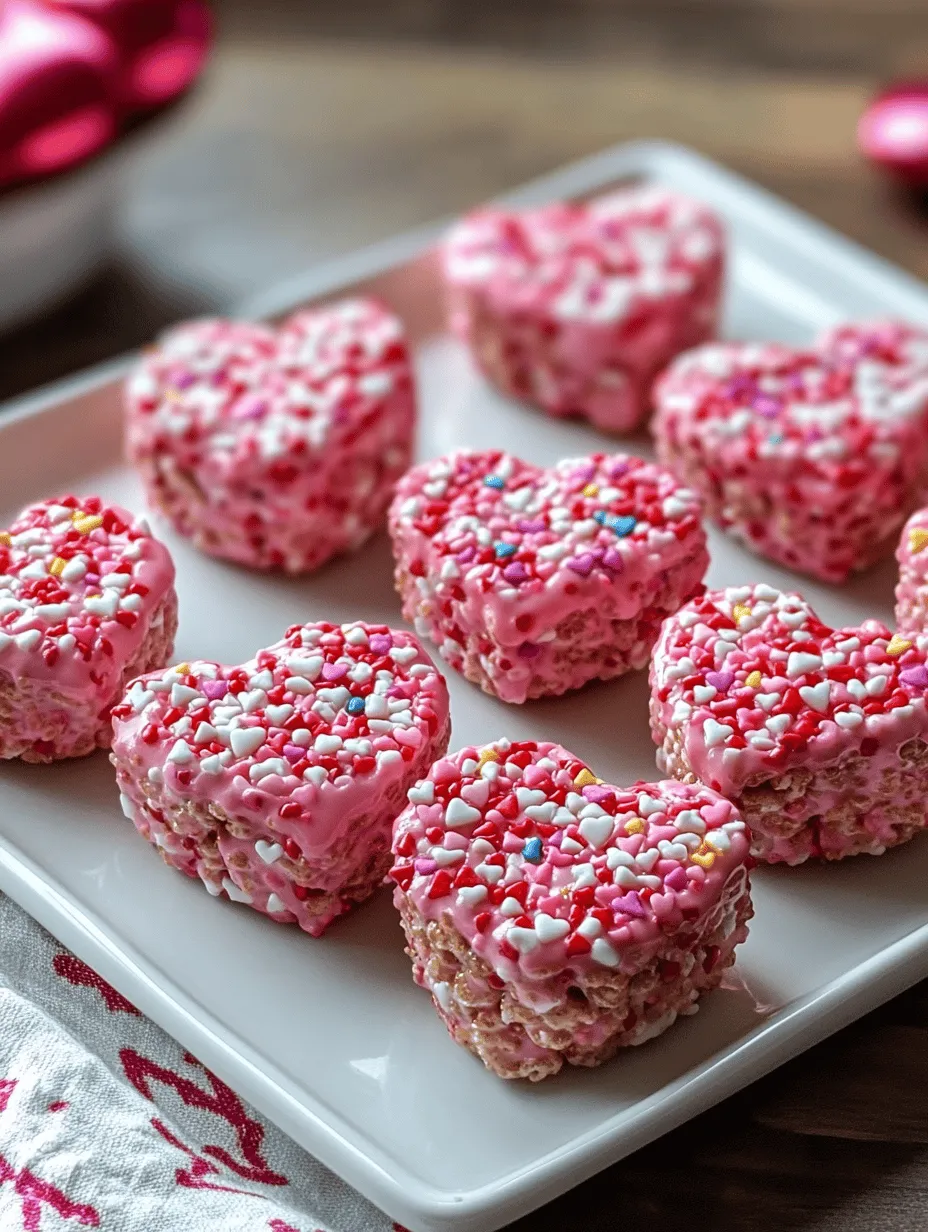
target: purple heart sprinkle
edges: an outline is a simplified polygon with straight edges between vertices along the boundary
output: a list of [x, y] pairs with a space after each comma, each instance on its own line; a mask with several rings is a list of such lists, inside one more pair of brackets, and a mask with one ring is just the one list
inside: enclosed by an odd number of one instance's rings
[[775, 418], [780, 412], [783, 406], [779, 401], [764, 394], [758, 394], [752, 401], [752, 405], [753, 409], [766, 418]]
[[414, 862], [414, 868], [417, 873], [428, 875], [435, 872], [438, 867], [437, 863], [434, 859], [428, 858], [417, 858]]
[[676, 891], [683, 891], [688, 885], [688, 879], [686, 873], [682, 867], [676, 866], [664, 879], [664, 886]]
[[596, 468], [594, 464], [588, 464], [579, 468], [572, 476], [573, 480], [584, 486], [592, 480], [596, 472]]
[[900, 674], [900, 679], [902, 683], [908, 686], [916, 688], [924, 688], [928, 687], [928, 669], [923, 665], [919, 665], [914, 667], [903, 670]]
[[322, 676], [324, 680], [329, 681], [339, 680], [347, 674], [348, 668], [344, 663], [324, 663], [322, 669]]
[[582, 790], [582, 796], [593, 803], [600, 805], [604, 802], [613, 798], [613, 792], [609, 789], [603, 786], [596, 784], [592, 784], [585, 786]]
[[238, 420], [256, 420], [262, 418], [267, 412], [267, 403], [263, 399], [251, 397], [241, 399], [235, 406], [232, 413], [233, 417]]
[[614, 913], [627, 915], [636, 918], [645, 918], [647, 913], [636, 891], [631, 891], [621, 898], [614, 899], [612, 905]]
[[211, 701], [218, 700], [226, 695], [228, 688], [228, 683], [223, 680], [207, 680], [200, 681], [200, 688], [204, 696]]
[[539, 533], [545, 530], [547, 525], [544, 518], [538, 518], [531, 520], [522, 520], [517, 523], [517, 529], [524, 534]]
[[621, 572], [624, 568], [624, 561], [621, 553], [614, 548], [608, 548], [603, 555], [602, 562], [605, 567], [614, 572]]
[[[370, 650], [376, 654], [386, 654], [392, 647], [393, 643], [392, 636], [385, 634], [372, 634], [369, 639]], [[322, 673], [325, 674], [325, 668]]]
[[476, 553], [476, 549], [473, 545], [469, 545], [456, 554], [455, 558], [458, 563], [465, 564], [472, 560]]
[[506, 566], [503, 572], [503, 577], [512, 584], [518, 584], [528, 579], [528, 574], [524, 564], [520, 561], [515, 561]]
[[567, 561], [566, 566], [574, 572], [585, 577], [589, 575], [595, 563], [595, 560], [592, 554], [586, 553], [585, 554]]
[[722, 693], [727, 692], [733, 683], [735, 678], [733, 673], [729, 672], [717, 672], [713, 671], [706, 674], [706, 679], [707, 683]]
[[629, 464], [626, 462], [616, 462], [610, 469], [609, 476], [612, 481], [617, 481], [626, 475], [629, 469]]
[[305, 749], [294, 744], [286, 744], [283, 749], [284, 756], [289, 762], [294, 763], [299, 762], [305, 756]]
[[535, 643], [529, 641], [525, 641], [518, 647], [517, 654], [524, 659], [533, 659], [542, 653], [542, 647]]

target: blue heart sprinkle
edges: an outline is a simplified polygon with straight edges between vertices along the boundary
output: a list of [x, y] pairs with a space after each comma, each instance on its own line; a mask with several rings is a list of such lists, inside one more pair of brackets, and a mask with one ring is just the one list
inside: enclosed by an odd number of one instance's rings
[[346, 710], [351, 714], [358, 714], [364, 711], [365, 707], [365, 703], [363, 699], [359, 697], [353, 697], [347, 702]]
[[488, 475], [484, 477], [484, 481], [485, 486], [496, 489], [502, 489], [504, 485], [504, 480], [499, 475]]
[[637, 522], [633, 516], [627, 515], [610, 518], [607, 524], [615, 533], [620, 538], [626, 537], [635, 529]]
[[503, 558], [514, 555], [518, 547], [514, 544], [503, 542], [498, 542], [494, 545], [496, 557]]
[[542, 860], [542, 840], [538, 837], [533, 837], [526, 842], [522, 851], [522, 856], [527, 862], [538, 863]]

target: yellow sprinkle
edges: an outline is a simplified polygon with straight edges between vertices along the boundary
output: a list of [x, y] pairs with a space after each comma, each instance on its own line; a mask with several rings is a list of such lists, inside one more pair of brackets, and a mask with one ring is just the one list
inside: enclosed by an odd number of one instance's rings
[[639, 818], [635, 818], [625, 824], [624, 828], [626, 833], [630, 835], [642, 833], [645, 831], [645, 824], [643, 820]]
[[7, 546], [11, 546], [12, 542], [12, 538], [10, 534], [4, 531], [5, 532], [0, 532], [0, 545]]
[[582, 788], [589, 785], [600, 784], [602, 780], [593, 775], [589, 768], [584, 768], [579, 772], [574, 781], [574, 786], [578, 788]]
[[691, 860], [705, 869], [710, 869], [714, 863], [716, 856], [716, 852], [704, 841], [696, 853], [692, 853]]
[[487, 763], [494, 762], [499, 762], [500, 758], [499, 754], [495, 748], [490, 747], [484, 749], [480, 755], [477, 768], [479, 772]]
[[103, 518], [99, 515], [92, 515], [86, 514], [82, 511], [77, 511], [72, 516], [72, 522], [75, 530], [82, 534], [88, 534], [103, 525]]
[[586, 497], [596, 497], [599, 493], [599, 488], [597, 484], [589, 483], [582, 489], [582, 495]]
[[182, 396], [179, 390], [169, 386], [164, 392], [165, 399], [172, 402], [178, 402], [182, 400]]
[[742, 603], [736, 603], [733, 607], [732, 612], [732, 616], [736, 623], [750, 616], [751, 614], [751, 609]]
[[912, 647], [913, 643], [901, 637], [897, 634], [894, 634], [891, 639], [886, 648], [886, 653], [894, 657], [902, 654]]
[[181, 675], [187, 675], [190, 671], [190, 664], [185, 662], [176, 665], [173, 669], [176, 672]]
[[56, 557], [49, 567], [49, 573], [54, 576], [60, 576], [66, 566], [66, 560], [60, 557]]
[[761, 686], [762, 678], [760, 671], [756, 670], [750, 673], [745, 682], [746, 686], [753, 689], [757, 689]]
[[914, 554], [918, 553], [924, 549], [928, 543], [928, 530], [920, 528], [912, 528], [909, 532], [909, 549]]

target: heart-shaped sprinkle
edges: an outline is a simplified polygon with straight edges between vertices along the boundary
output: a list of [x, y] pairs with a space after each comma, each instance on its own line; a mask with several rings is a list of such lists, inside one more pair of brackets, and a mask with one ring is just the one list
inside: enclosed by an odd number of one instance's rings
[[[484, 1062], [499, 1074], [540, 1077], [559, 1068], [564, 1060], [590, 1062], [590, 1055], [568, 1043], [532, 1045], [531, 1072], [523, 1070], [525, 1041], [538, 1035], [523, 1033], [539, 1014], [567, 1014], [574, 998], [583, 1006], [584, 1022], [611, 1045], [594, 1058], [603, 1061], [620, 1045], [638, 1042], [692, 1001], [693, 992], [716, 984], [743, 936], [750, 909], [746, 876], [749, 836], [733, 805], [705, 787], [669, 782], [623, 788], [602, 784], [571, 754], [555, 744], [501, 740], [482, 749], [468, 747], [434, 764], [426, 780], [432, 791], [411, 802], [396, 821], [393, 840], [395, 896], [415, 966], [429, 988], [432, 936], [442, 936], [443, 978], [451, 982], [466, 967], [472, 998], [438, 1006], [457, 1040], [469, 1042]], [[641, 1017], [629, 1000], [630, 981], [640, 979], [651, 971], [660, 1000]], [[535, 814], [575, 796], [590, 813], [576, 821], [568, 806], [566, 830]], [[458, 823], [464, 797], [478, 783], [484, 796], [474, 823], [463, 836]], [[504, 773], [486, 781], [479, 774], [489, 764], [520, 768], [531, 789]], [[473, 1028], [477, 1013], [485, 1030], [499, 1020], [493, 1049], [483, 1049]], [[584, 792], [600, 787], [602, 804], [595, 804], [573, 790], [582, 776]], [[692, 947], [693, 961], [685, 969], [680, 961], [680, 945]], [[503, 1033], [502, 996], [517, 1012], [507, 1009]], [[603, 983], [606, 972], [615, 972], [615, 985]], [[677, 824], [688, 829], [671, 843]], [[637, 829], [628, 831], [628, 816], [635, 816]], [[695, 984], [682, 973], [699, 970]], [[649, 811], [652, 822], [635, 815]]]
[[[167, 862], [204, 881], [211, 893], [219, 893], [229, 880], [257, 910], [295, 922], [313, 935], [378, 887], [389, 864], [389, 835], [394, 818], [410, 796], [423, 802], [432, 798], [433, 785], [422, 776], [447, 747], [449, 724], [447, 688], [417, 640], [409, 633], [356, 623], [340, 626], [324, 623], [291, 626], [283, 639], [237, 668], [199, 660], [141, 678], [113, 712], [113, 757], [119, 784], [138, 830], [158, 846]], [[372, 669], [365, 683], [353, 686], [364, 702], [382, 701], [382, 719], [331, 705], [332, 684], [361, 662]], [[226, 702], [257, 692], [265, 699], [248, 712]], [[391, 652], [409, 648], [415, 653], [400, 664]], [[480, 814], [458, 799], [455, 803], [479, 820]], [[373, 648], [379, 638], [388, 645], [388, 653]], [[307, 676], [298, 668], [314, 659]], [[451, 866], [460, 858], [449, 847]], [[269, 907], [272, 894], [283, 907]]]
[[890, 551], [900, 526], [923, 489], [928, 466], [928, 330], [900, 323], [845, 326], [824, 336], [815, 348], [795, 350], [777, 343], [709, 345], [680, 357], [657, 383], [655, 427], [659, 458], [703, 493], [709, 514], [759, 553], [789, 567], [836, 583]]
[[[596, 678], [609, 678], [644, 665], [662, 618], [698, 589], [708, 561], [697, 501], [665, 472], [638, 459], [598, 454], [544, 470], [494, 450], [486, 453], [463, 452], [413, 468], [398, 485], [389, 520], [404, 615], [436, 643], [444, 659], [470, 679], [508, 702], [560, 693]], [[623, 538], [592, 515], [605, 509], [609, 517], [632, 517], [634, 531]], [[439, 475], [445, 485], [442, 500], [426, 499], [424, 491]], [[520, 492], [520, 512], [509, 509], [506, 497]], [[515, 550], [501, 560], [494, 545], [503, 542]]]
[[662, 189], [638, 186], [622, 189], [589, 202], [550, 205], [525, 211], [485, 208], [467, 217], [449, 234], [443, 267], [450, 294], [452, 327], [469, 346], [477, 363], [502, 389], [555, 415], [584, 415], [606, 431], [628, 431], [647, 414], [649, 381], [675, 354], [714, 335], [724, 258], [721, 222], [705, 206]]
[[[801, 597], [760, 585], [706, 593], [666, 623], [652, 662], [652, 729], [663, 767], [679, 777], [694, 775], [735, 802], [753, 831], [755, 855], [768, 860], [797, 863], [813, 855], [833, 859], [863, 851], [878, 853], [913, 836], [925, 826], [923, 799], [928, 787], [928, 639], [899, 637], [874, 620], [856, 629], [833, 630], [824, 625]], [[726, 646], [725, 665], [732, 678], [726, 693], [700, 694], [700, 682], [713, 676], [719, 645]], [[748, 681], [759, 677], [767, 682], [768, 693], [755, 693]], [[749, 613], [735, 625], [735, 606]]]
[[170, 657], [177, 624], [177, 602], [173, 587], [174, 567], [167, 549], [152, 537], [146, 523], [120, 507], [107, 505], [98, 497], [66, 496], [27, 507], [0, 537], [0, 678], [6, 682], [0, 733], [0, 757], [40, 762], [85, 755], [110, 743], [109, 707], [121, 697], [129, 675], [163, 665]]
[[314, 569], [335, 554], [358, 547], [382, 522], [394, 484], [410, 461], [415, 415], [413, 377], [402, 327], [398, 319], [371, 300], [349, 300], [294, 315], [278, 329], [217, 320], [193, 322], [171, 329], [142, 361], [126, 385], [128, 452], [143, 477], [150, 501], [202, 550], [249, 565], [297, 572]]
[[928, 550], [928, 508], [922, 508], [914, 513], [904, 527], [896, 552], [899, 569], [899, 580], [896, 590], [896, 601], [895, 614], [900, 633], [907, 636], [928, 632]]

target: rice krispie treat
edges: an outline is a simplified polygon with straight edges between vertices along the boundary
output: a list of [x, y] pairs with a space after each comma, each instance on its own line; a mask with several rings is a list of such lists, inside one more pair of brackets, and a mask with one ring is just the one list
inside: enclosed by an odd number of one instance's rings
[[126, 681], [169, 660], [178, 621], [173, 564], [167, 549], [152, 536], [146, 523], [118, 506], [105, 504], [99, 497], [68, 495], [29, 506], [0, 537], [0, 758], [40, 762], [82, 756], [111, 743], [110, 707], [122, 697]]
[[800, 351], [777, 343], [706, 345], [678, 358], [656, 384], [654, 429], [659, 459], [705, 498], [707, 515], [758, 553], [788, 567], [831, 582], [839, 582], [890, 552], [899, 528], [922, 494], [928, 473], [928, 331], [897, 322], [843, 326], [825, 335], [816, 347]]
[[653, 656], [651, 718], [660, 769], [682, 780], [703, 782], [732, 801], [751, 829], [755, 857], [796, 865], [813, 856], [832, 860], [864, 852], [876, 854], [912, 838], [925, 828], [928, 790], [928, 730], [926, 642], [894, 634], [873, 619], [856, 628], [834, 630], [823, 624], [802, 597], [759, 584], [705, 593], [667, 620]]
[[616, 787], [600, 782], [584, 764], [556, 744], [501, 740], [481, 748], [469, 747], [434, 764], [426, 779], [409, 790], [409, 805], [394, 825], [392, 880], [417, 983], [427, 989], [453, 1040], [470, 1049], [499, 1077], [538, 1080], [557, 1072], [564, 1063], [594, 1067], [625, 1046], [640, 1044], [664, 1032], [680, 1014], [694, 1014], [700, 995], [718, 985], [751, 919], [749, 835], [734, 806], [709, 789], [673, 782]]
[[171, 329], [140, 362], [126, 386], [128, 454], [144, 480], [150, 502], [201, 550], [246, 565], [297, 572], [315, 569], [334, 555], [359, 547], [383, 522], [394, 484], [410, 462], [415, 420], [415, 398], [410, 360], [401, 322], [371, 300], [348, 300], [293, 315], [278, 328], [216, 320], [196, 321]]
[[634, 429], [649, 411], [652, 379], [675, 355], [715, 336], [722, 287], [724, 240], [721, 222], [706, 206], [657, 187], [638, 187], [616, 191], [586, 203], [557, 204], [526, 211], [484, 207], [459, 222], [448, 237], [444, 252], [444, 273], [449, 295], [451, 324], [485, 374], [506, 393], [535, 404], [554, 416], [581, 415], [606, 432], [622, 432]]
[[237, 668], [206, 661], [186, 663], [137, 679], [113, 714], [113, 754], [123, 811], [168, 863], [202, 882], [209, 893], [244, 903], [282, 923], [293, 922], [318, 937], [330, 922], [376, 891], [390, 867], [390, 827], [405, 803], [407, 790], [446, 749], [450, 733], [447, 686], [413, 634], [360, 622], [339, 626], [323, 622], [291, 627], [283, 639]]
[[896, 555], [899, 566], [899, 581], [895, 591], [896, 602], [895, 613], [897, 625], [901, 633], [928, 633], [928, 541], [928, 508], [921, 508], [910, 517], [903, 530], [897, 549]]
[[442, 658], [472, 681], [509, 703], [558, 693], [645, 666], [663, 618], [700, 591], [708, 560], [698, 498], [659, 467], [630, 456], [600, 454], [564, 461], [548, 471], [498, 451], [461, 452], [414, 467], [400, 482], [388, 517], [404, 616], [437, 645]]

